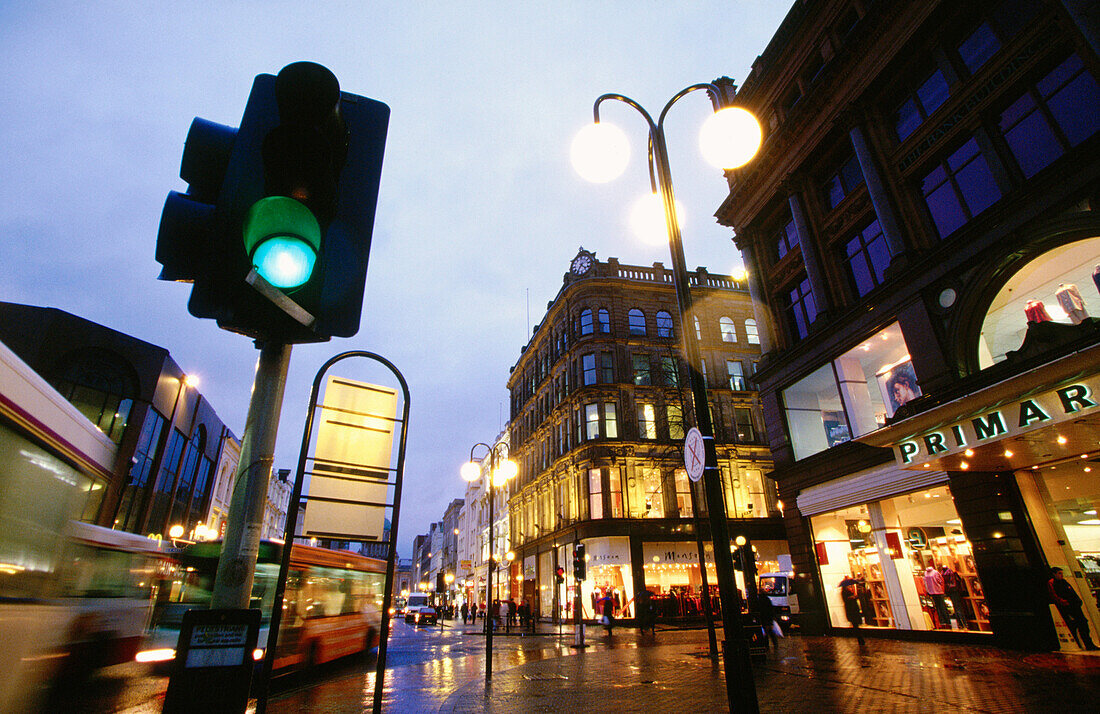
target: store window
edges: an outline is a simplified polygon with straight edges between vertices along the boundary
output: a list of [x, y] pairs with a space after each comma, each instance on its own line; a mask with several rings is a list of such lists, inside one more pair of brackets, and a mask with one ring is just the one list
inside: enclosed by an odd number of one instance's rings
[[792, 386], [783, 391], [784, 410], [791, 441], [796, 459], [801, 459], [850, 440], [851, 436], [831, 364], [826, 364]]
[[983, 369], [1005, 360], [1008, 352], [1020, 348], [1030, 322], [1052, 321], [1069, 325], [1083, 323], [1088, 317], [1100, 315], [1100, 289], [1094, 281], [1093, 272], [1100, 263], [1100, 238], [1090, 238], [1064, 245], [1046, 252], [1025, 265], [1007, 281], [990, 304], [984, 319], [978, 345], [979, 366]]
[[859, 624], [863, 626], [920, 630], [967, 630], [990, 633], [989, 610], [975, 564], [971, 545], [965, 534], [947, 486], [939, 486], [811, 517], [817, 560], [832, 626], [841, 627]]
[[661, 470], [657, 468], [642, 467], [641, 472], [641, 483], [644, 501], [643, 505], [644, 511], [641, 515], [648, 518], [665, 518], [665, 513]]

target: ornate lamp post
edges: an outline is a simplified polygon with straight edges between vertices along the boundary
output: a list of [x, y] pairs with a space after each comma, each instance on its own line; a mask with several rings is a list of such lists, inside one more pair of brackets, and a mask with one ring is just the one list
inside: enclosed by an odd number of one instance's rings
[[697, 90], [707, 90], [715, 112], [701, 130], [700, 143], [708, 159], [720, 168], [732, 169], [748, 163], [759, 147], [762, 136], [759, 122], [745, 110], [727, 105], [733, 94], [732, 82], [724, 78], [713, 83], [694, 84], [680, 91], [666, 104], [655, 123], [649, 113], [634, 100], [619, 94], [603, 94], [593, 106], [594, 122], [579, 133], [572, 147], [573, 162], [579, 173], [592, 182], [606, 182], [618, 176], [625, 167], [629, 152], [625, 136], [616, 126], [600, 123], [599, 107], [603, 101], [613, 99], [629, 105], [643, 115], [649, 129], [650, 174], [653, 191], [660, 193], [672, 259], [673, 278], [679, 309], [684, 353], [689, 370], [696, 425], [703, 436], [705, 451], [703, 478], [709, 517], [724, 629], [722, 648], [727, 695], [731, 712], [759, 712], [759, 707], [752, 675], [750, 659], [741, 624], [741, 597], [734, 580], [728, 524], [704, 378], [701, 371], [701, 357], [692, 322], [692, 301], [666, 147], [664, 121], [667, 112], [682, 97]]
[[494, 550], [494, 486], [503, 486], [518, 473], [517, 464], [506, 457], [508, 447], [503, 443], [499, 443], [494, 447], [478, 442], [471, 449], [469, 461], [461, 467], [461, 475], [465, 480], [472, 483], [482, 477], [481, 464], [473, 458], [477, 447], [483, 447], [488, 450], [490, 465], [486, 478], [489, 507], [489, 562], [487, 570], [487, 597], [488, 617], [486, 631], [486, 683], [492, 680], [492, 644], [493, 632], [492, 601], [493, 573], [497, 566], [497, 560]]

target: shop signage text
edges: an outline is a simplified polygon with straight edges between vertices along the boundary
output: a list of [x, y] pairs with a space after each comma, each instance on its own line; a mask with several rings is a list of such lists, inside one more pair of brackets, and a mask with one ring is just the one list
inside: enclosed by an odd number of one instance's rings
[[1100, 374], [1079, 381], [1018, 401], [1000, 405], [980, 412], [976, 415], [897, 443], [894, 447], [897, 461], [901, 466], [910, 466], [927, 460], [955, 454], [970, 448], [1073, 419], [1096, 408], [1098, 401], [1093, 395], [1100, 386]]

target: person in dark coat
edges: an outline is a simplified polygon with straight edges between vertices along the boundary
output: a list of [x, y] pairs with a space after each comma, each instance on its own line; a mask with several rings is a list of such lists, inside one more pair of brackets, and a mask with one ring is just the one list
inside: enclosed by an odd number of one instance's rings
[[861, 645], [864, 641], [858, 628], [863, 624], [863, 620], [859, 598], [859, 586], [858, 581], [849, 577], [847, 577], [840, 582], [841, 591], [841, 595], [847, 619], [856, 631], [857, 639]]
[[469, 613], [469, 605], [464, 601], [460, 609], [463, 620], [464, 625], [467, 624]]
[[639, 631], [643, 634], [648, 628], [655, 636], [655, 626], [657, 618], [658, 607], [653, 593], [647, 589], [642, 591], [636, 598], [636, 616], [639, 627]]
[[1092, 651], [1099, 649], [1091, 640], [1088, 622], [1082, 611], [1082, 601], [1075, 591], [1070, 583], [1065, 580], [1062, 568], [1054, 566], [1051, 570], [1051, 577], [1048, 583], [1048, 591], [1059, 612], [1065, 621], [1076, 642], [1086, 650]]
[[758, 591], [755, 607], [760, 623], [764, 630], [768, 640], [775, 649], [778, 650], [778, 636], [775, 631], [776, 622], [775, 619], [775, 608], [769, 597], [765, 594]]
[[609, 593], [598, 601], [598, 611], [601, 622], [604, 626], [609, 637], [611, 636], [614, 623], [615, 607], [615, 601]]

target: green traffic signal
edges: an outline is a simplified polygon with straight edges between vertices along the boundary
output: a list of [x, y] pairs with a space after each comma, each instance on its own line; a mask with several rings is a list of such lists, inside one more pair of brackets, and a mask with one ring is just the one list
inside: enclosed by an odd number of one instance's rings
[[321, 241], [321, 229], [315, 216], [306, 206], [294, 199], [283, 196], [270, 196], [258, 201], [250, 208], [244, 224], [243, 237], [245, 248], [257, 273], [273, 286], [282, 289], [296, 288], [308, 282], [312, 275]]

